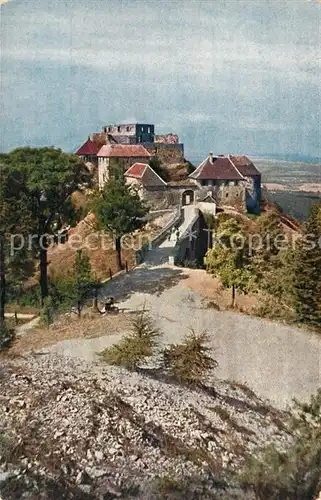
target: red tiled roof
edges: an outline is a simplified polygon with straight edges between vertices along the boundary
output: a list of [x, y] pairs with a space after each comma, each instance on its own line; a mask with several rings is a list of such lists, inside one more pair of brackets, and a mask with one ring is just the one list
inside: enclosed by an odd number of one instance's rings
[[140, 180], [144, 186], [166, 186], [166, 182], [147, 164], [140, 163], [136, 163], [130, 167], [125, 173], [125, 177], [133, 177]]
[[125, 172], [125, 176], [138, 178], [141, 179], [147, 167], [147, 165], [142, 163], [135, 163]]
[[252, 175], [260, 175], [260, 173], [258, 170], [248, 157], [243, 155], [244, 156], [238, 156], [230, 155], [230, 158], [232, 162], [243, 176]]
[[202, 180], [241, 180], [244, 178], [233, 165], [228, 157], [214, 157], [212, 162], [208, 156], [197, 168], [189, 177], [192, 178]]
[[97, 155], [100, 157], [115, 157], [122, 158], [126, 157], [141, 158], [145, 157], [148, 158], [152, 156], [142, 145], [131, 145], [111, 144], [102, 146]]
[[88, 140], [79, 148], [75, 154], [79, 156], [85, 156], [89, 155], [94, 156], [98, 154], [99, 148], [95, 142], [93, 142], [89, 137]]

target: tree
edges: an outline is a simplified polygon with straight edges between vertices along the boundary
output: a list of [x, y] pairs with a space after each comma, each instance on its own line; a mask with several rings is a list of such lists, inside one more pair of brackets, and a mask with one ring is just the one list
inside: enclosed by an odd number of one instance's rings
[[158, 174], [165, 182], [169, 181], [169, 174], [166, 168], [162, 163], [158, 156], [154, 156], [150, 159], [149, 164], [149, 165], [154, 171], [154, 172]]
[[132, 321], [131, 333], [122, 338], [119, 343], [115, 344], [110, 347], [105, 349], [101, 354], [104, 360], [111, 365], [115, 365], [122, 366], [130, 370], [138, 369], [139, 365], [154, 355], [155, 355], [158, 348], [161, 331], [155, 326], [151, 317], [146, 312], [144, 308]]
[[91, 266], [88, 254], [83, 252], [81, 249], [77, 251], [73, 272], [74, 270], [74, 293], [75, 299], [77, 303], [77, 310], [79, 317], [81, 314], [81, 310], [84, 302], [88, 296], [88, 294], [91, 289], [93, 285], [95, 280], [92, 274]]
[[[293, 267], [293, 253], [284, 233], [278, 214], [273, 213], [271, 214], [265, 214], [257, 218], [258, 231], [252, 235], [253, 246], [252, 251], [253, 256], [252, 263], [252, 267], [258, 287], [278, 300], [284, 300], [286, 295], [288, 297], [293, 277], [291, 267]], [[258, 241], [254, 241], [257, 235]]]
[[204, 259], [208, 272], [220, 278], [223, 286], [232, 289], [232, 307], [235, 307], [236, 289], [246, 294], [253, 284], [254, 280], [250, 265], [251, 264], [248, 245], [248, 240], [240, 224], [234, 219], [230, 219], [220, 224], [217, 233], [217, 237], [212, 249], [209, 249]]
[[10, 171], [6, 166], [1, 164], [0, 167], [0, 329], [4, 324], [6, 295], [7, 295], [8, 275], [9, 274], [11, 281], [21, 273], [22, 266], [20, 257], [22, 252], [25, 261], [27, 252], [26, 245], [22, 248], [19, 255], [10, 251], [10, 235], [18, 233], [24, 238], [28, 230], [30, 223], [30, 203], [25, 194], [20, 191], [19, 183], [20, 175], [12, 169]]
[[41, 299], [43, 305], [44, 298], [48, 296], [47, 257], [47, 252], [51, 239], [64, 223], [70, 224], [77, 218], [71, 202], [71, 196], [73, 192], [83, 189], [91, 184], [91, 176], [85, 165], [77, 156], [63, 153], [60, 149], [50, 148], [20, 148], [1, 156], [0, 161], [10, 170], [15, 171], [19, 195], [23, 194], [28, 201], [28, 205], [30, 212], [30, 225], [29, 229], [32, 237], [32, 246], [40, 262], [40, 277]]
[[211, 371], [218, 366], [218, 362], [211, 357], [211, 348], [205, 344], [209, 342], [209, 337], [206, 331], [198, 334], [192, 329], [190, 333], [185, 335], [183, 343], [179, 344], [171, 344], [165, 348], [163, 353], [164, 365], [170, 375], [181, 382], [201, 384]]
[[121, 257], [121, 238], [126, 234], [130, 234], [144, 225], [144, 218], [148, 211], [136, 192], [127, 185], [125, 183], [123, 175], [119, 174], [116, 176], [111, 176], [109, 180], [98, 194], [93, 203], [93, 209], [96, 215], [98, 227], [109, 232], [114, 238], [117, 260], [118, 270], [123, 268]]
[[312, 208], [304, 229], [303, 237], [299, 242], [295, 253], [294, 266], [293, 303], [296, 315], [297, 321], [307, 323], [313, 326], [321, 327], [321, 216], [321, 204], [315, 204]]

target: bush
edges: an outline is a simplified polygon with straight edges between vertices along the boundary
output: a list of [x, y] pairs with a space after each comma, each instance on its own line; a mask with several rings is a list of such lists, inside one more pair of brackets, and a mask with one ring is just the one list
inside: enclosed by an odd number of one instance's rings
[[149, 357], [153, 356], [157, 347], [160, 334], [160, 331], [155, 327], [151, 318], [146, 313], [143, 309], [132, 322], [132, 333], [126, 336], [118, 343], [104, 350], [101, 355], [106, 362], [112, 365], [122, 366], [130, 370], [134, 370]]
[[40, 308], [40, 289], [39, 285], [35, 285], [25, 290], [22, 286], [18, 287], [10, 286], [9, 282], [7, 297], [8, 304], [16, 304], [22, 307], [27, 307]]
[[42, 325], [48, 326], [53, 322], [54, 318], [54, 312], [55, 308], [54, 303], [52, 297], [49, 296], [44, 299], [44, 304], [41, 310], [40, 315], [40, 321]]
[[254, 309], [254, 314], [260, 317], [289, 322], [294, 322], [294, 314], [293, 310], [286, 305], [282, 303], [279, 299], [271, 296], [265, 295], [261, 296], [259, 305]]
[[10, 327], [5, 323], [0, 327], [0, 349], [6, 348], [9, 347], [14, 338], [14, 329]]
[[207, 332], [196, 334], [192, 328], [190, 333], [186, 335], [182, 344], [172, 344], [164, 350], [163, 356], [164, 358], [164, 367], [172, 377], [180, 382], [191, 383], [197, 384], [202, 382], [207, 376], [209, 372], [217, 366], [217, 362], [207, 353], [212, 349], [204, 345], [208, 340], [208, 336]]
[[298, 415], [292, 417], [291, 428], [294, 435], [294, 440], [287, 450], [280, 452], [274, 445], [270, 445], [259, 452], [257, 456], [248, 458], [240, 479], [244, 485], [252, 488], [258, 498], [263, 500], [267, 499], [276, 500], [282, 499], [287, 500], [297, 499], [304, 500], [309, 500], [317, 497], [321, 488], [321, 389], [316, 396], [312, 398], [310, 404], [298, 405]]
[[194, 260], [187, 259], [183, 261], [183, 267], [187, 268], [196, 269], [199, 267], [197, 262], [194, 258]]

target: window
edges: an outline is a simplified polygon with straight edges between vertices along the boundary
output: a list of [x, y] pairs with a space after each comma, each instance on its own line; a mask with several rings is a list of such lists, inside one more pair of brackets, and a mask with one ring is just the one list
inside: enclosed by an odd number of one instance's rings
[[228, 197], [229, 193], [227, 191], [226, 195], [226, 199]]
[[141, 129], [142, 133], [144, 131], [144, 127], [142, 125]]
[[148, 133], [152, 132], [151, 131], [149, 126], [148, 129]]
[[117, 128], [118, 132], [122, 131], [121, 130], [121, 127], [119, 125]]
[[112, 131], [111, 130], [111, 127], [108, 127], [108, 132]]
[[130, 126], [127, 126], [127, 132], [131, 131], [130, 130]]

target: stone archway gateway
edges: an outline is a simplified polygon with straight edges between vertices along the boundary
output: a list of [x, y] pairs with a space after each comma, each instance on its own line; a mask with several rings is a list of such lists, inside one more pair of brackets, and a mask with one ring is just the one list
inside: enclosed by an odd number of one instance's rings
[[189, 205], [194, 203], [194, 192], [192, 189], [188, 189], [182, 192], [182, 206], [184, 206]]

